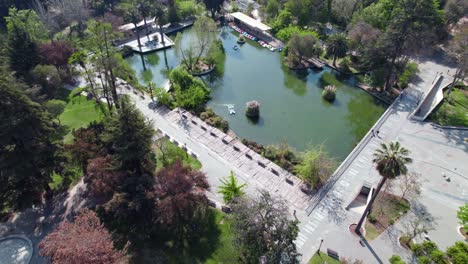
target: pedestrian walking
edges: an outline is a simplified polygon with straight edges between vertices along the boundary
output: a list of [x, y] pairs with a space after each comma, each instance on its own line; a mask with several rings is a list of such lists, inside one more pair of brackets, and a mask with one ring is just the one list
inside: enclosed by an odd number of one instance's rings
[[371, 131], [373, 137], [375, 137], [375, 135], [376, 137], [375, 132], [373, 128]]
[[379, 137], [379, 135], [380, 131], [378, 129], [376, 133], [377, 137]]

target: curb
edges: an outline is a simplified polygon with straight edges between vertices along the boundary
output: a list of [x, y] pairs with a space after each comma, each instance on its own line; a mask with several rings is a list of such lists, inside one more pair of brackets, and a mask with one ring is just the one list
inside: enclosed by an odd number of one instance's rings
[[432, 126], [436, 128], [450, 130], [468, 130], [468, 127], [452, 126], [444, 126], [433, 123], [431, 123]]

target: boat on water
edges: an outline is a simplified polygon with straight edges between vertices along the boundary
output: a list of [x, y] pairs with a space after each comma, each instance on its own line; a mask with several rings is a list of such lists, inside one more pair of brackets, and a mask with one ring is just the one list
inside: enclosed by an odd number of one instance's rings
[[234, 50], [238, 50], [238, 46], [236, 45], [234, 45], [233, 48]]
[[231, 113], [231, 115], [236, 114], [235, 110], [234, 109], [234, 105], [228, 105], [228, 110], [230, 115]]

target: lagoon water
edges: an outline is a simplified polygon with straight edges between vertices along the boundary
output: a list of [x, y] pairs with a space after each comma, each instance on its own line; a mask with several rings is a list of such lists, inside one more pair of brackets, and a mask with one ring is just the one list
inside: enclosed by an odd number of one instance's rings
[[[328, 68], [321, 71], [307, 70], [298, 72], [290, 70], [282, 64], [281, 53], [270, 51], [250, 41], [236, 50], [232, 48], [236, 43], [237, 33], [226, 27], [221, 30], [220, 37], [225, 49], [226, 57], [223, 72], [202, 78], [212, 91], [212, 100], [207, 104], [219, 115], [228, 120], [230, 127], [238, 136], [264, 144], [277, 144], [284, 140], [298, 151], [303, 151], [311, 145], [324, 144], [329, 153], [339, 160], [343, 160], [385, 110], [385, 106], [354, 85], [354, 79], [337, 73]], [[140, 83], [144, 84], [146, 80], [152, 80], [159, 86], [167, 80], [167, 70], [176, 67], [181, 63], [173, 48], [168, 50], [142, 56], [136, 54], [126, 59], [137, 73]], [[332, 103], [325, 102], [320, 95], [323, 89], [321, 77], [326, 72], [332, 72], [342, 83], [338, 86], [336, 100]], [[257, 122], [253, 122], [244, 115], [245, 103], [251, 100], [259, 100], [261, 116]], [[192, 36], [191, 29], [183, 31], [183, 41], [189, 41]], [[229, 115], [227, 104], [233, 104], [237, 115]], [[145, 62], [147, 70], [143, 71], [142, 58]]]

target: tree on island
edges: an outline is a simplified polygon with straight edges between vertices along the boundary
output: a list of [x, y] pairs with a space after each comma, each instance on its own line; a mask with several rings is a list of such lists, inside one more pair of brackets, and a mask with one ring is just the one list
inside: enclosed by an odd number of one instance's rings
[[336, 96], [336, 86], [332, 85], [327, 85], [322, 92], [322, 97], [326, 100], [330, 102], [333, 102], [335, 100]]
[[193, 26], [193, 29], [195, 33], [194, 39], [186, 45], [182, 45], [182, 33], [178, 33], [175, 40], [175, 44], [176, 54], [181, 56], [182, 62], [186, 69], [191, 73], [195, 72], [196, 68], [201, 60], [202, 56], [206, 56], [211, 46], [216, 38], [217, 27], [215, 22], [210, 18], [202, 16], [196, 20]]
[[298, 234], [298, 220], [291, 220], [285, 201], [278, 198], [272, 197], [267, 191], [261, 191], [260, 195], [256, 199], [241, 198], [235, 199], [232, 205], [232, 215], [234, 219], [235, 243], [240, 252], [240, 263], [259, 263], [261, 259], [266, 259], [266, 263], [282, 263], [282, 261], [287, 261], [287, 263], [299, 263], [298, 258], [300, 254], [296, 251], [296, 246], [294, 242]]
[[66, 220], [59, 225], [58, 228], [45, 237], [39, 244], [39, 254], [45, 257], [53, 263], [68, 263], [72, 264], [93, 263], [126, 263], [127, 259], [125, 255], [126, 250], [120, 251], [116, 250], [110, 233], [108, 231], [100, 221], [95, 212], [84, 208], [76, 217], [72, 223]]
[[260, 103], [254, 100], [246, 103], [246, 111], [245, 113], [247, 117], [254, 118], [258, 118], [260, 114]]
[[375, 151], [374, 156], [373, 163], [376, 163], [376, 168], [382, 178], [379, 183], [364, 211], [356, 227], [355, 231], [360, 234], [362, 225], [366, 217], [370, 211], [374, 202], [380, 191], [383, 186], [388, 179], [394, 179], [399, 176], [408, 173], [407, 164], [412, 163], [412, 159], [408, 157], [410, 151], [405, 148], [400, 146], [400, 144], [397, 140], [396, 142], [390, 142], [389, 144], [381, 143], [380, 148]]

